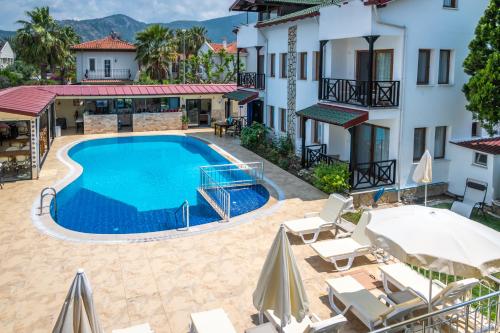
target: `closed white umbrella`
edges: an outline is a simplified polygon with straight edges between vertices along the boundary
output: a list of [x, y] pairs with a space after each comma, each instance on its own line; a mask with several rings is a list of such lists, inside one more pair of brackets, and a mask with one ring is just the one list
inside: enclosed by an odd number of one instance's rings
[[432, 182], [432, 157], [427, 149], [422, 156], [414, 171], [412, 179], [418, 183], [423, 183], [425, 188], [424, 201], [424, 205], [427, 206], [427, 184]]
[[[464, 277], [479, 277], [500, 272], [500, 233], [490, 228], [448, 210], [412, 205], [366, 212], [370, 217], [370, 221], [366, 228], [366, 234], [374, 245], [386, 251], [401, 261], [409, 264], [427, 268], [428, 270]], [[429, 285], [429, 301], [432, 297], [432, 283]]]
[[257, 310], [262, 313], [267, 310], [273, 310], [274, 314], [281, 320], [282, 327], [291, 322], [291, 316], [295, 317], [299, 322], [302, 321], [309, 311], [309, 302], [306, 293], [284, 226], [281, 225], [278, 233], [275, 238], [265, 261], [256, 289], [253, 294], [253, 303]]
[[102, 329], [95, 310], [91, 288], [87, 278], [83, 270], [79, 269], [72, 283], [54, 328], [53, 329], [53, 333], [103, 333]]

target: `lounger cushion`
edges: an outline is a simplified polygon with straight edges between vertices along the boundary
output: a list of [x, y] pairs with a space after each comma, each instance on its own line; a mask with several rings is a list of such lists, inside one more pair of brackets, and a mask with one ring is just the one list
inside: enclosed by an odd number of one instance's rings
[[222, 309], [215, 309], [213, 310], [191, 314], [191, 320], [192, 324], [195, 328], [197, 333], [236, 333], [235, 329], [224, 310]]
[[313, 323], [310, 324], [304, 333], [321, 333], [326, 332], [330, 333], [333, 332], [337, 332], [339, 328], [345, 324], [347, 320], [346, 319], [343, 315], [338, 315], [328, 319]]
[[356, 280], [351, 275], [327, 280], [327, 284], [339, 301], [347, 307], [351, 306], [363, 317], [364, 321], [375, 322], [384, 314], [388, 311], [388, 307], [378, 300], [378, 298], [367, 290]]
[[[315, 217], [311, 217], [284, 222], [285, 227], [290, 231], [295, 234], [305, 234], [312, 233], [316, 232], [318, 228], [328, 222], [324, 220], [318, 216]], [[325, 228], [325, 230], [330, 230], [336, 228], [332, 224], [330, 228]]]
[[[383, 265], [379, 266], [380, 271], [385, 274], [389, 281], [398, 283], [402, 289], [409, 287], [415, 291], [419, 294], [426, 300], [428, 299], [429, 289], [429, 282], [428, 278], [417, 272], [407, 265], [403, 263], [394, 263], [396, 264]], [[433, 297], [440, 293], [444, 289], [440, 286], [434, 283], [433, 285], [432, 292]]]
[[343, 239], [337, 239], [322, 241], [311, 245], [318, 255], [327, 260], [333, 257], [344, 256], [348, 255], [356, 251], [365, 247], [352, 239], [353, 238], [345, 238]]
[[148, 323], [137, 325], [123, 329], [117, 329], [112, 331], [112, 333], [153, 333], [149, 324]]
[[467, 218], [470, 218], [471, 215], [475, 204], [471, 204], [463, 202], [455, 201], [455, 203], [454, 201], [450, 210], [454, 212]]

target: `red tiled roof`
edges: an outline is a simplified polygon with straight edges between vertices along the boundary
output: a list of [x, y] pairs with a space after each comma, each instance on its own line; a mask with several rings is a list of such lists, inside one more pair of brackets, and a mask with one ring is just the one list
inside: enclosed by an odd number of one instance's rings
[[135, 51], [136, 47], [132, 44], [115, 37], [109, 36], [102, 39], [95, 40], [86, 42], [72, 46], [71, 50], [79, 51], [86, 50], [91, 50], [122, 51]]
[[495, 155], [500, 155], [500, 137], [494, 137], [492, 138], [486, 138], [470, 140], [457, 142], [451, 142], [451, 143], [467, 148], [478, 151]]
[[[238, 43], [234, 42], [226, 45], [226, 52], [230, 54], [236, 54], [237, 52], [237, 44]], [[218, 52], [225, 47], [223, 43], [209, 43], [209, 44], [214, 51], [214, 52]], [[247, 50], [242, 50], [241, 52], [240, 50], [240, 55], [243, 51], [244, 54], [246, 51]]]
[[9, 88], [0, 90], [0, 112], [4, 112], [30, 116], [35, 116], [41, 112], [44, 108], [58, 96], [65, 97], [73, 97], [77, 98], [84, 97], [134, 96], [157, 96], [180, 95], [224, 94], [236, 90], [236, 84], [172, 84], [170, 85], [59, 85], [37, 86], [25, 86]]
[[4, 112], [29, 116], [35, 116], [39, 113], [50, 103], [55, 99], [56, 95], [52, 92], [41, 89], [32, 86], [17, 87], [6, 89], [0, 91], [0, 112]]
[[236, 90], [236, 84], [171, 84], [169, 85], [85, 85], [63, 85], [41, 86], [42, 89], [49, 91], [59, 96], [91, 97], [108, 96], [153, 96], [202, 94], [222, 94]]

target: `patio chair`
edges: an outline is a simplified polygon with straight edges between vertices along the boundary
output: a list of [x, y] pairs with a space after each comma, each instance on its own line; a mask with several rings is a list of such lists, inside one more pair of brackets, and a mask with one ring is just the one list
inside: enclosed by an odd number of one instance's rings
[[[321, 241], [310, 245], [311, 247], [321, 258], [334, 264], [335, 268], [339, 271], [344, 271], [350, 269], [356, 257], [366, 255], [374, 250], [370, 241], [365, 234], [366, 225], [369, 223], [371, 217], [370, 212], [364, 212], [353, 232], [351, 237], [339, 238], [331, 240]], [[339, 266], [338, 261], [347, 259], [347, 264], [343, 266]]]
[[484, 215], [484, 209], [486, 196], [488, 187], [488, 183], [470, 178], [467, 178], [465, 187], [464, 194], [458, 201], [453, 202], [451, 209], [452, 211], [465, 217], [470, 218], [473, 211], [475, 208], [479, 209]]
[[[336, 229], [338, 230], [342, 212], [347, 208], [352, 205], [352, 197], [347, 198], [339, 194], [331, 194], [321, 212], [306, 213], [304, 217], [305, 218], [284, 222], [284, 224], [288, 231], [295, 235], [300, 236], [303, 242], [306, 244], [315, 243], [321, 231], [326, 231]], [[306, 240], [305, 235], [312, 234], [312, 238]]]
[[[396, 304], [383, 294], [377, 297], [365, 288], [356, 280], [351, 275], [342, 277], [330, 279], [326, 281], [328, 288], [328, 296], [330, 305], [335, 312], [339, 314], [345, 314], [349, 311], [355, 315], [359, 320], [371, 330], [374, 330], [377, 326], [386, 325], [404, 320], [406, 317], [411, 316], [413, 312], [421, 307], [423, 302], [420, 298], [415, 296], [414, 298], [401, 304]], [[344, 310], [341, 310], [335, 303], [335, 298], [344, 305]]]
[[[429, 279], [403, 263], [397, 263], [378, 267], [381, 272], [381, 278], [383, 282], [384, 289], [390, 299], [396, 303], [402, 303], [417, 296], [423, 300], [426, 305], [429, 301]], [[433, 308], [452, 305], [460, 301], [460, 298], [464, 297], [471, 289], [478, 285], [479, 280], [472, 278], [452, 282], [446, 285], [437, 280], [433, 280], [431, 304]], [[388, 286], [389, 281], [394, 286], [400, 290], [400, 292], [392, 292]]]
[[[322, 320], [315, 314], [311, 314], [306, 316], [300, 323], [293, 316], [290, 323], [284, 326], [282, 332], [285, 333], [337, 333], [342, 326], [347, 322], [347, 319], [341, 314], [335, 316], [328, 319]], [[269, 321], [278, 329], [281, 327], [281, 320], [276, 316], [274, 314], [272, 310], [267, 310], [263, 313]]]
[[217, 309], [201, 312], [191, 314], [190, 333], [236, 333], [236, 331], [224, 309]]
[[113, 333], [154, 333], [154, 331], [153, 331], [148, 323], [143, 324], [137, 325], [122, 329], [116, 329], [111, 332]]

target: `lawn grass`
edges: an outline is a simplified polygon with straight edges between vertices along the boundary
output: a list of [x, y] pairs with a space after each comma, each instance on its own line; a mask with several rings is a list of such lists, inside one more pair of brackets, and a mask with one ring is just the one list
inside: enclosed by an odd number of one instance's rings
[[[491, 228], [497, 231], [500, 231], [500, 219], [498, 219], [486, 213], [482, 214], [481, 212], [477, 212], [477, 210], [475, 210], [472, 215], [471, 219]], [[433, 207], [437, 208], [450, 209], [451, 207], [451, 203], [443, 203], [432, 206]]]
[[356, 225], [359, 221], [363, 212], [363, 210], [359, 210], [352, 212], [348, 212], [342, 215], [342, 218]]

